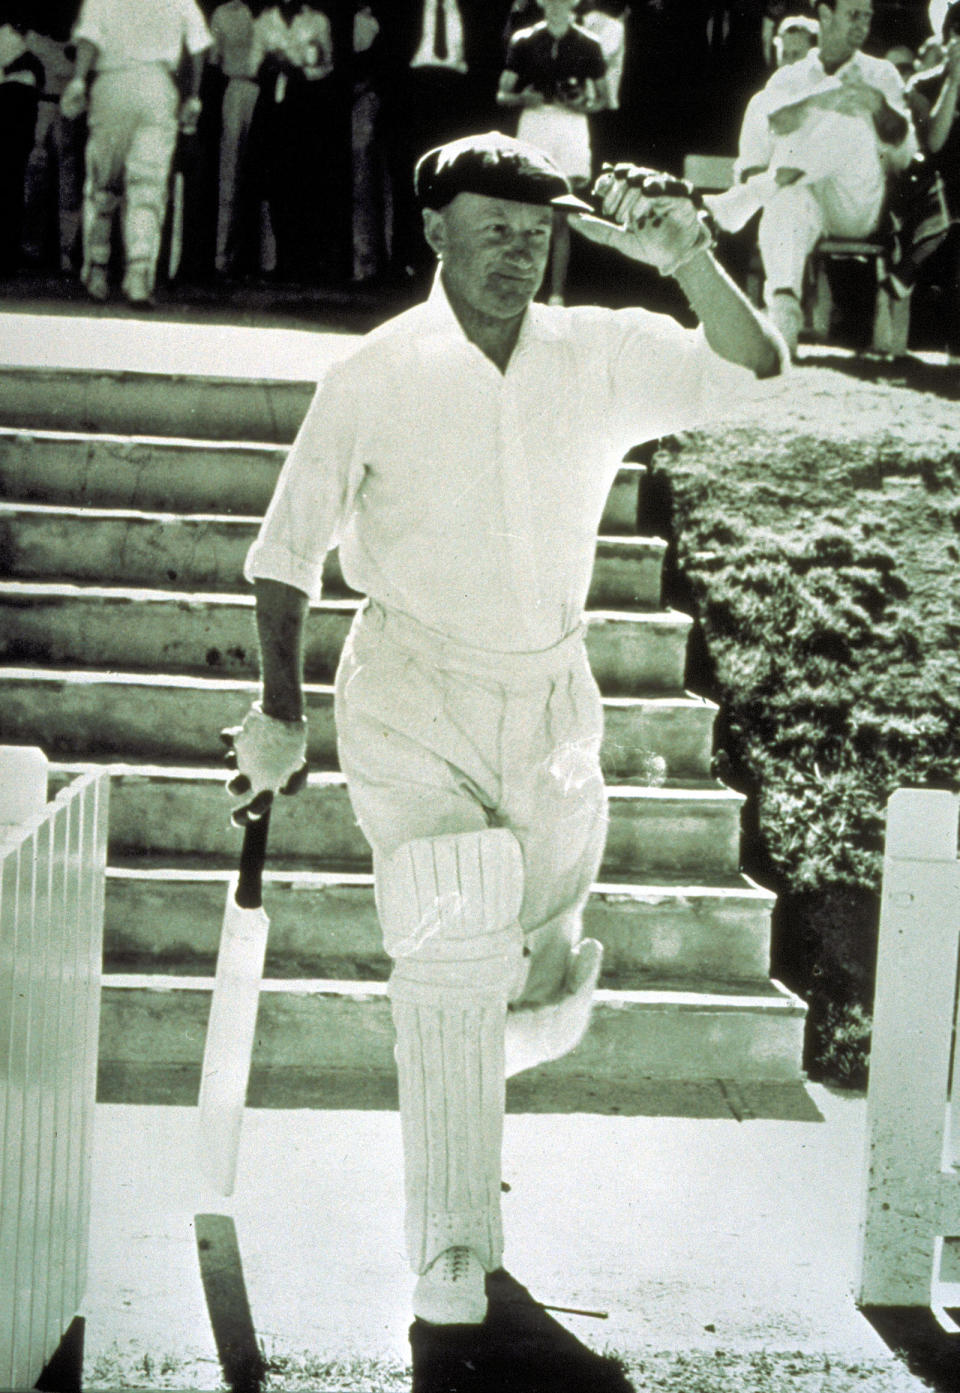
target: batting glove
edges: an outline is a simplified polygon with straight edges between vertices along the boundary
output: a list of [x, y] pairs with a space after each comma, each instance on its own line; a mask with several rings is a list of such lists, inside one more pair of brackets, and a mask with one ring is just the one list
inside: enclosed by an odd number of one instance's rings
[[220, 737], [228, 748], [225, 758], [228, 766], [237, 771], [227, 783], [227, 792], [235, 800], [231, 807], [231, 820], [237, 827], [260, 819], [270, 806], [275, 794], [295, 794], [306, 784], [308, 767], [306, 758], [307, 724], [305, 716], [297, 721], [285, 721], [264, 714], [259, 703], [254, 703], [240, 726], [223, 730]]
[[617, 229], [629, 233], [632, 245], [623, 241], [616, 243], [628, 254], [653, 266], [664, 276], [670, 276], [699, 253], [712, 247], [714, 239], [705, 207], [691, 184], [673, 176], [628, 163], [604, 165], [592, 191], [594, 201], [603, 218], [616, 223]]

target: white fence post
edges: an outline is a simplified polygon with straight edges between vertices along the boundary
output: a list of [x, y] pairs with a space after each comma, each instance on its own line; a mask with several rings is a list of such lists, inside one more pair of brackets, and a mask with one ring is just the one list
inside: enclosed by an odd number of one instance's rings
[[960, 933], [960, 863], [957, 858], [959, 798], [946, 791], [899, 789], [889, 798], [867, 1111], [867, 1171], [861, 1239], [860, 1304], [864, 1306], [931, 1306], [940, 1237], [960, 1234], [960, 1184], [953, 1166], [949, 1127], [949, 1096]]
[[96, 1081], [109, 778], [105, 771], [78, 776], [48, 804], [33, 751], [16, 751], [0, 748], [0, 1196], [0, 1388], [30, 1390], [77, 1312], [85, 1288], [90, 1194], [90, 1166]]

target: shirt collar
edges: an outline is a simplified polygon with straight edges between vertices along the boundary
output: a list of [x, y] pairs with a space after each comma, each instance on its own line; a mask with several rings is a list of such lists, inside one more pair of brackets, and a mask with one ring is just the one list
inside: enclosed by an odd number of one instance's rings
[[829, 74], [823, 64], [819, 48], [814, 47], [808, 57], [820, 74], [832, 77], [852, 66], [857, 66], [862, 51], [856, 49], [852, 55]]
[[[446, 294], [438, 265], [428, 299], [423, 303], [427, 325], [435, 332], [469, 343]], [[530, 342], [556, 340], [560, 335], [560, 327], [557, 321], [557, 311], [534, 301], [528, 308], [524, 316], [511, 362]]]

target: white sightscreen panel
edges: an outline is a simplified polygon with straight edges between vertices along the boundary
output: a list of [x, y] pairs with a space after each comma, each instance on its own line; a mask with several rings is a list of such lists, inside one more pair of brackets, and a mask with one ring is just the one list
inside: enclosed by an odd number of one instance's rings
[[35, 1170], [30, 1182], [33, 1194], [29, 1210], [21, 1215], [22, 1252], [17, 1256], [29, 1287], [29, 1327], [23, 1330], [22, 1343], [30, 1369], [42, 1369], [45, 1361], [48, 1284], [52, 1245], [51, 1218], [54, 1182], [51, 1161], [54, 1146], [56, 1007], [61, 961], [53, 899], [58, 875], [57, 862], [63, 859], [62, 816], [53, 816], [37, 832], [38, 859], [35, 889], [35, 990], [32, 1027], [35, 1038], [34, 1058], [37, 1078], [37, 1145]]
[[49, 866], [43, 839], [32, 838], [22, 849], [18, 912], [18, 935], [11, 1068], [12, 1080], [19, 1085], [22, 1099], [22, 1114], [19, 1165], [14, 1166], [17, 1176], [16, 1188], [8, 1189], [4, 1207], [10, 1206], [17, 1213], [12, 1248], [14, 1275], [14, 1319], [12, 1363], [15, 1387], [23, 1384], [30, 1371], [29, 1335], [32, 1312], [32, 1256], [36, 1182], [39, 1151], [41, 1044], [40, 1013], [42, 994], [40, 967], [45, 946], [45, 897], [42, 889]]
[[18, 954], [18, 905], [20, 874], [20, 854], [15, 848], [4, 857], [0, 871], [0, 1100], [2, 1104], [0, 1123], [0, 1190], [5, 1200], [0, 1206], [0, 1387], [13, 1387], [13, 1333], [15, 1314], [14, 1292], [17, 1197], [19, 1186], [20, 1137], [22, 1130], [22, 1088], [12, 1069]]
[[0, 851], [0, 1190], [0, 1387], [32, 1387], [79, 1307], [85, 1285], [92, 1136], [96, 1081], [108, 783], [104, 776], [81, 776], [48, 807], [48, 815]]
[[73, 1312], [77, 1308], [85, 1291], [88, 1252], [94, 1117], [97, 1082], [103, 930], [110, 780], [104, 775], [86, 784], [83, 794], [83, 816], [80, 903], [80, 919], [77, 936], [81, 944], [80, 962], [81, 1008], [83, 1015], [83, 1047], [80, 1053], [80, 1079], [79, 1094], [82, 1104], [79, 1184], [79, 1217], [74, 1230], [78, 1247]]
[[51, 1240], [46, 1281], [46, 1305], [43, 1342], [45, 1352], [55, 1349], [64, 1331], [65, 1279], [65, 1252], [68, 1230], [66, 1197], [70, 1174], [71, 1042], [70, 1013], [75, 986], [75, 926], [76, 876], [73, 863], [77, 853], [74, 833], [79, 811], [75, 800], [70, 800], [56, 813], [51, 888], [51, 942], [54, 948], [56, 976], [51, 988], [50, 1005], [55, 1017], [51, 1040], [51, 1056], [49, 1074], [52, 1104], [53, 1134], [50, 1142], [49, 1161], [51, 1178], [50, 1225]]

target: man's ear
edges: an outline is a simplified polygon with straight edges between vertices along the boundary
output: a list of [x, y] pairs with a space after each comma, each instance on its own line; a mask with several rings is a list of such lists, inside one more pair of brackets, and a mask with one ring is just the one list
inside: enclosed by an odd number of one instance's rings
[[431, 249], [439, 259], [442, 259], [446, 238], [446, 226], [442, 211], [428, 208], [422, 209], [424, 236]]

